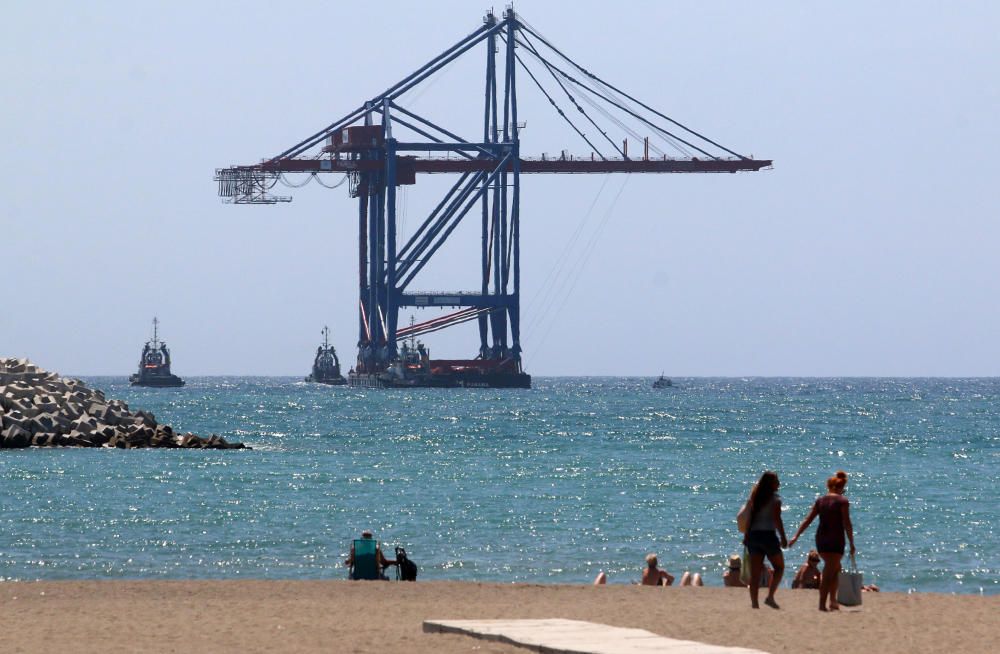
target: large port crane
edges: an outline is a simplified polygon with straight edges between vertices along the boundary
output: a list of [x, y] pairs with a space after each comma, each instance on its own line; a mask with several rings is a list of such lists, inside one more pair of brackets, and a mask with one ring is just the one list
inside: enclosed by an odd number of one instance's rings
[[[529, 387], [531, 382], [521, 363], [520, 175], [549, 173], [731, 173], [762, 170], [773, 162], [747, 157], [725, 147], [646, 104], [580, 66], [509, 8], [500, 19], [489, 11], [482, 26], [397, 83], [328, 126], [261, 163], [217, 169], [218, 192], [228, 203], [251, 204], [286, 202], [292, 198], [271, 194], [278, 182], [300, 187], [287, 181], [290, 174], [324, 175], [344, 172], [350, 179], [350, 195], [358, 200], [359, 333], [357, 362], [348, 379], [353, 386], [460, 386]], [[485, 44], [486, 70], [481, 139], [467, 140], [406, 107], [402, 96], [478, 45]], [[481, 274], [475, 289], [435, 294], [411, 290], [413, 281], [462, 220], [478, 207], [481, 218]], [[589, 146], [589, 155], [522, 157], [518, 108], [518, 69], [524, 72], [566, 123]], [[404, 244], [397, 243], [397, 187], [415, 184], [418, 174], [458, 174], [454, 184]], [[480, 346], [474, 359], [436, 360], [413, 337], [469, 321], [478, 321]], [[456, 312], [400, 328], [397, 318], [401, 307], [433, 308], [452, 307]], [[642, 156], [629, 156], [627, 136], [643, 144]]]

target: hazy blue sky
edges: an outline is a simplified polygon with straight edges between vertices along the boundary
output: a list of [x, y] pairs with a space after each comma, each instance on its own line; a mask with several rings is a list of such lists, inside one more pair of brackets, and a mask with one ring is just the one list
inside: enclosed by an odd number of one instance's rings
[[[991, 2], [804, 3], [554, 2], [518, 1], [517, 13], [584, 66], [737, 151], [775, 160], [775, 169], [755, 174], [632, 176], [614, 176], [528, 177], [522, 193], [522, 242], [525, 367], [532, 374], [811, 375], [1000, 375], [997, 157], [1000, 143], [1000, 8]], [[25, 356], [64, 374], [129, 374], [156, 313], [180, 374], [306, 374], [323, 324], [329, 324], [343, 361], [353, 361], [356, 336], [356, 209], [346, 190], [307, 185], [286, 206], [231, 206], [220, 203], [212, 177], [215, 168], [274, 155], [375, 95], [480, 25], [487, 2], [236, 2], [7, 3], [0, 24], [0, 149], [1, 355]], [[411, 106], [474, 138], [482, 92], [483, 47], [464, 63], [447, 69]], [[425, 290], [476, 288], [477, 230], [474, 219], [429, 268], [418, 287]], [[522, 82], [523, 153], [588, 150], [565, 130], [530, 85]], [[443, 179], [423, 179], [405, 191], [404, 234], [436, 200]], [[427, 339], [435, 356], [474, 355], [477, 343], [472, 326]], [[560, 286], [564, 298], [545, 306], [544, 283], [579, 224], [582, 234], [564, 259], [577, 280]]]

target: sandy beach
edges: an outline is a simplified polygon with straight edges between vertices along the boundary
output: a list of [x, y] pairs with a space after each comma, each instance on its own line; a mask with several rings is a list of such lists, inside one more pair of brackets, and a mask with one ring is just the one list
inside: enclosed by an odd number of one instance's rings
[[453, 582], [244, 581], [88, 581], [84, 582], [10, 582], [0, 584], [0, 601], [5, 619], [0, 638], [0, 651], [9, 652], [371, 652], [513, 653], [527, 650], [461, 636], [422, 633], [424, 619], [525, 618], [558, 617], [593, 621], [616, 626], [642, 628], [664, 636], [725, 645], [753, 647], [770, 652], [993, 652], [1000, 642], [1000, 596], [878, 593], [866, 595], [863, 609], [823, 615], [816, 610], [815, 591], [781, 591], [778, 596], [783, 610], [751, 610], [743, 589], [707, 588], [661, 588], [611, 584], [607, 587]]

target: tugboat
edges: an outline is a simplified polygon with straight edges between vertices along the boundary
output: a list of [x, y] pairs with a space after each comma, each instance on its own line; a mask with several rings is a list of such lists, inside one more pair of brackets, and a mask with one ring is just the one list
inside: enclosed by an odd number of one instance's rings
[[170, 372], [170, 354], [166, 344], [158, 340], [158, 319], [154, 317], [153, 324], [154, 331], [152, 340], [145, 343], [140, 360], [138, 372], [130, 376], [129, 380], [132, 386], [155, 387], [180, 387], [185, 385], [185, 381]]
[[305, 381], [332, 385], [341, 385], [346, 384], [346, 380], [341, 374], [339, 361], [334, 347], [330, 345], [328, 340], [329, 328], [325, 325], [321, 332], [324, 336], [323, 344], [317, 348], [311, 374], [305, 378]]
[[657, 389], [669, 388], [673, 386], [671, 378], [665, 378], [661, 371], [661, 374], [658, 379], [653, 382], [652, 388]]

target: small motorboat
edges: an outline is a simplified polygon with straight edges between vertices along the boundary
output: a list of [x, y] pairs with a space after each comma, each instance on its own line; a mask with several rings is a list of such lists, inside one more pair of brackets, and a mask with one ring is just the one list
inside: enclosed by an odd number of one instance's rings
[[673, 386], [672, 380], [670, 378], [666, 378], [661, 372], [661, 374], [658, 379], [655, 380], [652, 385], [652, 388], [657, 389], [669, 388]]

